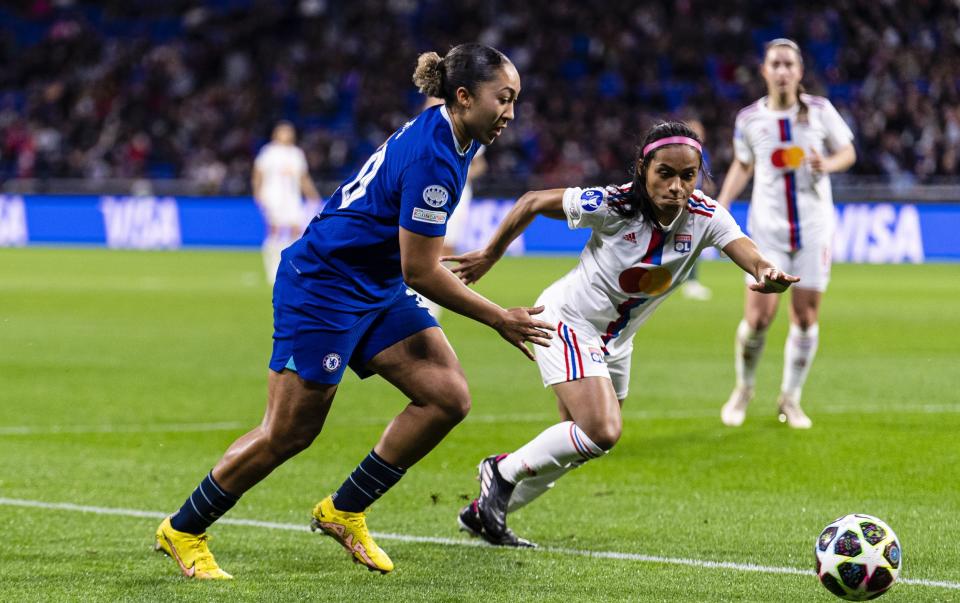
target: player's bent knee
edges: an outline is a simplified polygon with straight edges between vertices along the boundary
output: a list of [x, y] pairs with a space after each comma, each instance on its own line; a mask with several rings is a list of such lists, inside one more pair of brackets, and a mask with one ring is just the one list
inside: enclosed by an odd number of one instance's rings
[[472, 405], [472, 401], [466, 381], [461, 377], [451, 379], [438, 395], [437, 399], [434, 405], [439, 407], [451, 422], [458, 423], [467, 417]]
[[774, 316], [773, 314], [765, 314], [761, 313], [753, 316], [747, 321], [750, 328], [757, 333], [765, 332], [770, 326], [773, 320]]
[[286, 459], [296, 455], [310, 446], [315, 439], [318, 433], [311, 431], [307, 431], [300, 429], [294, 429], [264, 428], [263, 438], [267, 448], [275, 457], [282, 459]]
[[455, 396], [448, 400], [444, 407], [445, 412], [451, 420], [458, 423], [465, 419], [472, 407], [472, 401], [469, 392], [465, 391], [460, 394]]
[[620, 439], [622, 432], [622, 423], [610, 421], [602, 425], [594, 427], [589, 431], [583, 430], [597, 447], [601, 448], [604, 452], [612, 449]]
[[609, 430], [603, 432], [594, 439], [594, 441], [598, 447], [605, 451], [611, 450], [619, 440], [621, 434], [619, 430]]

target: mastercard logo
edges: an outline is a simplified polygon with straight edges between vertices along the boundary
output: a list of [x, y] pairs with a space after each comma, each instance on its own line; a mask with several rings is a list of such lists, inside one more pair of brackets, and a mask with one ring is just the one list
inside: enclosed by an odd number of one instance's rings
[[783, 168], [794, 169], [799, 168], [805, 156], [803, 149], [797, 146], [793, 146], [775, 150], [771, 156], [771, 161], [774, 166], [778, 168]]
[[634, 267], [622, 272], [619, 277], [619, 284], [622, 290], [627, 293], [645, 293], [651, 295], [659, 295], [668, 290], [672, 282], [672, 274], [668, 269], [661, 267], [648, 268]]

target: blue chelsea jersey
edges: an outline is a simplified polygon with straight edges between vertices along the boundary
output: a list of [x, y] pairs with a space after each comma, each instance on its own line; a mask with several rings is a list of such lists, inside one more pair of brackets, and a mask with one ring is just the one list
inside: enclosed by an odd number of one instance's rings
[[382, 306], [399, 294], [403, 288], [399, 241], [399, 226], [421, 235], [433, 237], [445, 235], [447, 221], [459, 199], [470, 163], [480, 145], [473, 140], [465, 150], [460, 148], [454, 136], [452, 122], [444, 106], [428, 108], [389, 137], [358, 171], [336, 190], [320, 214], [313, 219], [301, 238], [283, 252], [281, 267], [298, 285], [312, 292], [329, 306], [356, 311]]

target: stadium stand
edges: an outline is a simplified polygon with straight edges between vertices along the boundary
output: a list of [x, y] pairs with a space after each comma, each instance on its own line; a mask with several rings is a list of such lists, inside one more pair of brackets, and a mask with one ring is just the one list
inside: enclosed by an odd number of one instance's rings
[[423, 103], [407, 76], [418, 53], [473, 39], [499, 47], [514, 60], [524, 80], [518, 120], [490, 153], [493, 174], [548, 185], [584, 180], [621, 180], [634, 154], [635, 135], [654, 119], [667, 116], [699, 118], [705, 125], [714, 174], [723, 175], [731, 157], [731, 130], [736, 110], [764, 93], [757, 71], [763, 42], [778, 36], [792, 37], [805, 51], [807, 91], [828, 95], [854, 130], [859, 158], [852, 175], [881, 177], [888, 184], [955, 182], [960, 176], [960, 7], [947, 0], [912, 2], [853, 0], [770, 3], [753, 0], [732, 0], [722, 14], [707, 0], [578, 2], [573, 0], [439, 2], [435, 0], [257, 2], [250, 0], [91, 2], [36, 0], [19, 9], [0, 7], [0, 142], [0, 181], [18, 178], [78, 178], [96, 182], [114, 178], [189, 179], [207, 194], [247, 194], [252, 158], [278, 118], [296, 123], [313, 173], [328, 180], [343, 177]]

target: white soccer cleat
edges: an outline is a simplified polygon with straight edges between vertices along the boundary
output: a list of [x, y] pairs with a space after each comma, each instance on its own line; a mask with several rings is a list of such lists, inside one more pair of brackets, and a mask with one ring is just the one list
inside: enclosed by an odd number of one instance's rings
[[808, 429], [812, 427], [812, 421], [804, 412], [801, 408], [798, 399], [785, 393], [781, 393], [778, 399], [778, 417], [781, 423], [785, 423], [790, 427], [796, 429]]
[[748, 386], [736, 386], [730, 396], [727, 402], [721, 409], [721, 419], [724, 425], [732, 427], [738, 427], [742, 425], [745, 420], [746, 410], [753, 396], [754, 392], [753, 388]]
[[711, 299], [712, 295], [712, 290], [696, 280], [687, 280], [682, 287], [682, 293], [685, 298], [700, 301], [707, 301]]

